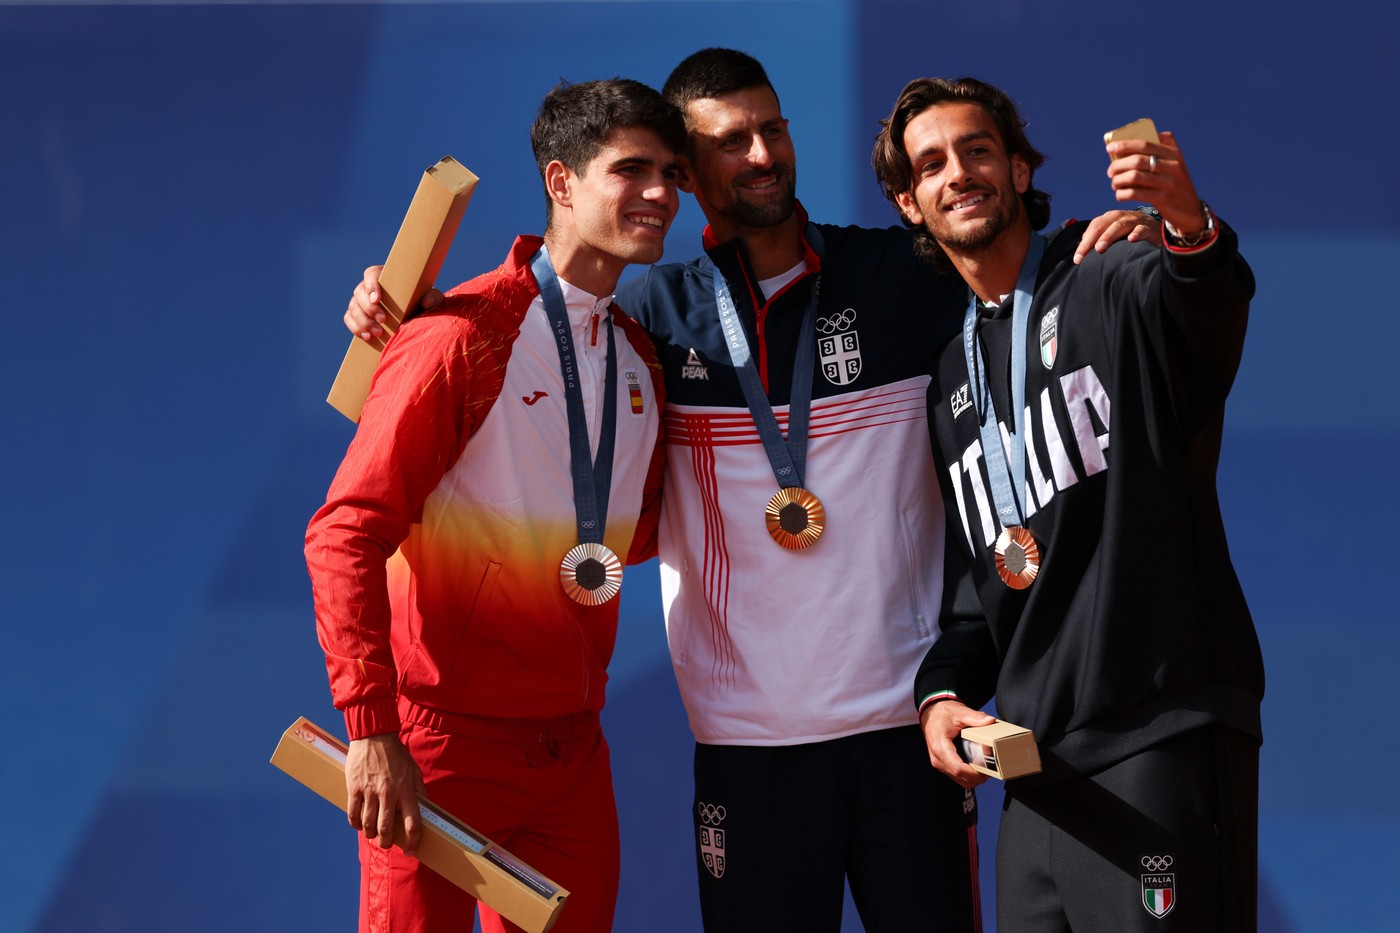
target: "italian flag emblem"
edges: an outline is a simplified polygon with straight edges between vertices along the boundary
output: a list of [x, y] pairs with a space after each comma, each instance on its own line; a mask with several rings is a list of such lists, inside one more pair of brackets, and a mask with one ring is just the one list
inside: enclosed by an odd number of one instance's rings
[[1058, 306], [1046, 313], [1041, 322], [1039, 339], [1041, 359], [1043, 365], [1047, 370], [1053, 367], [1058, 351], [1058, 316], [1060, 309]]
[[1170, 912], [1175, 903], [1174, 874], [1142, 875], [1142, 902], [1146, 910], [1155, 917], [1162, 918]]

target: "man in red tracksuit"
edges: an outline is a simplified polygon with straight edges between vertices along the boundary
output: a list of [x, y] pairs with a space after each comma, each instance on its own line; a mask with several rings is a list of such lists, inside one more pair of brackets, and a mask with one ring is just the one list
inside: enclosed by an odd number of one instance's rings
[[[556, 88], [543, 102], [531, 136], [548, 200], [545, 237], [519, 237], [502, 267], [453, 289], [442, 305], [405, 323], [385, 349], [354, 440], [306, 537], [306, 555], [333, 698], [351, 738], [346, 770], [349, 821], [362, 831], [361, 930], [470, 930], [473, 899], [411, 857], [421, 832], [416, 794], [424, 794], [572, 892], [555, 930], [603, 933], [611, 928], [618, 878], [618, 832], [607, 746], [598, 724], [618, 618], [621, 563], [654, 555], [662, 462], [660, 419], [663, 391], [656, 355], [644, 332], [610, 301], [619, 275], [629, 262], [655, 263], [677, 207], [676, 158], [685, 136], [679, 114], [648, 87], [618, 79]], [[480, 920], [489, 932], [515, 928], [483, 905]], [[403, 818], [408, 838], [403, 852], [390, 847], [396, 818]]]

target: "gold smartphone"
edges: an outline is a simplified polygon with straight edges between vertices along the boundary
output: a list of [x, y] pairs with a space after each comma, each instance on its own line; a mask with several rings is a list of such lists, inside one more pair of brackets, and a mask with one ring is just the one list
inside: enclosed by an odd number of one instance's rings
[[1104, 134], [1104, 144], [1120, 140], [1146, 140], [1153, 143], [1158, 143], [1159, 139], [1154, 122], [1149, 118], [1141, 118]]

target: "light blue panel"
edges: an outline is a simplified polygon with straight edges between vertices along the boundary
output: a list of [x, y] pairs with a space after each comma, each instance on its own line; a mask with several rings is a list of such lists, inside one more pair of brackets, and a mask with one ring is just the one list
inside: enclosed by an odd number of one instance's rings
[[[1245, 427], [1314, 426], [1319, 432], [1400, 432], [1400, 380], [1394, 377], [1400, 362], [1400, 314], [1396, 313], [1392, 281], [1400, 263], [1400, 234], [1384, 233], [1318, 236], [1277, 232], [1246, 226], [1240, 229], [1242, 251], [1255, 273], [1258, 289], [1251, 311], [1245, 357], [1229, 406], [1230, 424]], [[1326, 456], [1325, 448], [1300, 445], [1299, 453]]]
[[[0, 467], [4, 489], [0, 570], [6, 650], [0, 653], [0, 722], [11, 748], [0, 760], [0, 780], [13, 841], [0, 856], [0, 929], [27, 930], [80, 842], [130, 737], [143, 727], [165, 673], [217, 572], [225, 542], [242, 526], [242, 510], [273, 477], [289, 380], [284, 345], [269, 337], [286, 318], [286, 230], [323, 212], [322, 173], [296, 176], [288, 167], [315, 145], [333, 142], [343, 108], [318, 93], [357, 52], [354, 9], [332, 20], [286, 10], [0, 6], [0, 110], [6, 115], [0, 173], [8, 182], [0, 220], [0, 249], [9, 315], [0, 389], [9, 401]], [[239, 676], [230, 668], [207, 677], [227, 689]], [[293, 114], [316, 114], [317, 140]]]
[[[684, 3], [396, 5], [380, 8], [374, 46], [366, 61], [365, 92], [359, 102], [359, 129], [350, 144], [342, 210], [347, 225], [383, 229], [388, 242], [422, 169], [444, 154], [453, 154], [482, 178], [463, 227], [490, 232], [499, 245], [481, 254], [455, 247], [443, 278], [454, 282], [500, 260], [513, 233], [539, 231], [543, 225], [543, 198], [527, 135], [541, 97], [561, 79], [578, 81], [622, 75], [660, 87], [673, 65], [690, 52], [711, 45], [732, 45], [761, 58], [779, 89], [819, 85], [820, 93], [790, 93], [782, 100], [802, 152], [799, 193], [815, 215], [835, 221], [849, 220], [853, 169], [847, 152], [824, 141], [850, 130], [853, 96], [847, 3]], [[670, 238], [667, 259], [687, 259], [698, 251], [702, 217], [686, 197]], [[734, 16], [742, 17], [743, 31], [735, 30]]]
[[1276, 816], [1261, 823], [1260, 836], [1261, 867], [1272, 879], [1278, 900], [1286, 906], [1297, 933], [1392, 933], [1400, 928], [1392, 900], [1400, 885], [1400, 818], [1334, 814], [1328, 805], [1339, 794], [1336, 786], [1325, 780], [1316, 783], [1316, 816], [1285, 818]]
[[[1400, 772], [1400, 749], [1389, 713], [1400, 699], [1394, 676], [1394, 659], [1400, 656], [1400, 614], [1386, 606], [1386, 617], [1309, 608], [1291, 615], [1279, 609], [1260, 619], [1261, 641], [1271, 676], [1265, 705], [1265, 742], [1261, 752], [1261, 820], [1262, 824], [1305, 822], [1355, 824], [1354, 845], [1344, 850], [1360, 865], [1400, 858], [1400, 835], [1393, 830], [1400, 819], [1400, 798], [1382, 790], [1388, 775]], [[1305, 847], [1269, 849], [1269, 862], [1296, 886], [1310, 874], [1316, 850]]]
[[[1323, 608], [1306, 595], [1291, 612], [1265, 587], [1257, 587], [1267, 611], [1255, 611], [1270, 679], [1265, 704], [1265, 742], [1261, 751], [1260, 872], [1299, 933], [1377, 933], [1399, 929], [1389, 894], [1400, 888], [1400, 803], [1387, 787], [1400, 765], [1389, 713], [1400, 699], [1394, 676], [1394, 660], [1400, 653], [1400, 616], [1389, 598], [1377, 598], [1376, 610], [1352, 612], [1354, 600], [1340, 599]], [[1299, 568], [1280, 575], [1284, 580], [1295, 573], [1344, 584], [1324, 569]], [[1304, 551], [1317, 533], [1309, 528], [1297, 542]]]

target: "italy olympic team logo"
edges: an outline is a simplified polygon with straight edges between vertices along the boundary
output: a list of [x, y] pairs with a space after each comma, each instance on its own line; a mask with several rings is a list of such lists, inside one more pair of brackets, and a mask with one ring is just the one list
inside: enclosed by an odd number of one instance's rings
[[1052, 369], [1058, 352], [1058, 316], [1060, 310], [1058, 306], [1049, 311], [1042, 320], [1039, 339], [1042, 365], [1047, 369]]
[[1173, 865], [1174, 859], [1169, 855], [1162, 856], [1143, 856], [1140, 861], [1142, 866], [1148, 873], [1141, 875], [1142, 902], [1145, 909], [1156, 918], [1164, 918], [1176, 904], [1175, 887], [1175, 874], [1166, 871]]
[[724, 807], [699, 802], [697, 806], [699, 822], [697, 826], [701, 859], [706, 868], [716, 879], [721, 878], [724, 872], [726, 859], [725, 849], [726, 831], [719, 827], [727, 815]]

